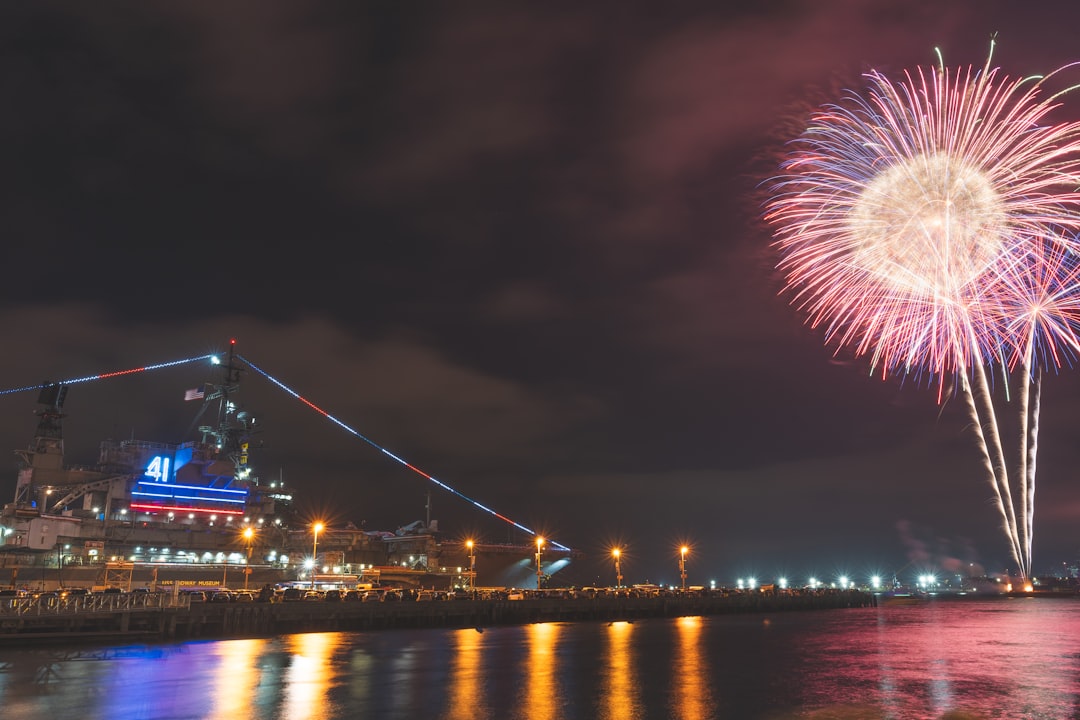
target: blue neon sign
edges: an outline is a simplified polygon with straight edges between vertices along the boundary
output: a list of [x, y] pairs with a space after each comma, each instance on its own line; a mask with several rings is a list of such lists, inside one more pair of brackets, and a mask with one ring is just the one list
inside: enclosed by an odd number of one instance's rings
[[144, 471], [144, 476], [150, 478], [152, 481], [160, 483], [168, 483], [171, 477], [171, 469], [172, 459], [168, 456], [154, 456]]

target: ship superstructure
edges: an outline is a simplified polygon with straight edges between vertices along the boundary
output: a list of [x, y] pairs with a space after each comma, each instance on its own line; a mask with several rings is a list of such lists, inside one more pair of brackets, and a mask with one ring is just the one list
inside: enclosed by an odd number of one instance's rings
[[0, 522], [4, 529], [1, 547], [8, 554], [17, 549], [32, 552], [57, 552], [76, 565], [108, 558], [126, 559], [143, 553], [144, 539], [169, 549], [173, 535], [184, 533], [183, 544], [194, 550], [215, 548], [232, 543], [237, 528], [245, 523], [281, 525], [287, 522], [289, 497], [277, 482], [263, 488], [248, 462], [249, 445], [255, 432], [255, 419], [236, 402], [239, 372], [231, 352], [221, 368], [222, 380], [187, 392], [186, 399], [203, 400], [196, 421], [212, 420], [198, 427], [199, 439], [174, 443], [131, 439], [102, 441], [97, 464], [91, 468], [64, 466], [63, 405], [69, 387], [46, 382], [39, 393], [38, 426], [29, 448], [17, 451], [19, 466], [14, 501], [4, 506]]
[[[487, 584], [523, 585], [536, 575], [529, 546], [477, 544], [471, 556], [460, 542], [444, 543], [428, 506], [428, 518], [389, 531], [370, 531], [351, 526], [325, 529], [314, 539], [311, 521], [293, 515], [291, 494], [280, 478], [262, 484], [248, 460], [260, 425], [238, 402], [241, 369], [231, 349], [226, 359], [219, 363], [220, 379], [187, 391], [184, 399], [202, 401], [188, 432], [197, 438], [173, 443], [132, 439], [102, 441], [97, 464], [90, 468], [65, 466], [63, 434], [64, 403], [69, 387], [62, 383], [44, 383], [39, 388], [36, 432], [28, 449], [15, 451], [19, 462], [15, 498], [0, 511], [0, 585], [15, 585], [20, 571], [42, 585], [107, 585], [109, 567], [126, 567], [125, 582], [183, 585], [226, 585], [236, 581], [272, 584], [341, 576], [387, 584], [447, 587], [472, 583], [480, 570]], [[561, 566], [558, 552], [545, 557], [552, 573]], [[11, 568], [10, 583], [5, 583], [4, 568]]]

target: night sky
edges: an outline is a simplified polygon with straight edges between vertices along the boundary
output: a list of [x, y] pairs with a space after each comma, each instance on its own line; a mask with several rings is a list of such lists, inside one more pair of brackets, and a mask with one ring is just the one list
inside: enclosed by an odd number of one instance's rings
[[[550, 4], [173, 2], [16, 4], [0, 9], [0, 170], [3, 242], [1, 389], [88, 375], [221, 351], [235, 337], [240, 354], [377, 443], [471, 498], [584, 554], [567, 580], [614, 582], [610, 548], [621, 544], [627, 582], [677, 582], [678, 545], [689, 543], [688, 581], [854, 576], [924, 571], [996, 572], [1010, 567], [1007, 545], [960, 401], [941, 404], [927, 383], [870, 377], [866, 361], [826, 346], [783, 295], [762, 211], [762, 184], [813, 106], [864, 85], [860, 73], [935, 64], [938, 46], [949, 65], [982, 65], [996, 32], [995, 60], [1010, 77], [1045, 72], [1079, 58], [1080, 5], [1064, 3], [966, 2], [790, 1], [739, 11], [711, 1], [637, 9], [618, 2], [555, 11]], [[263, 427], [253, 462], [264, 481], [281, 476], [294, 489], [304, 516], [389, 530], [425, 517], [427, 498], [446, 537], [525, 542], [531, 539], [397, 463], [289, 397], [256, 373], [246, 372], [241, 399]], [[184, 391], [214, 377], [203, 363], [73, 386], [66, 401], [68, 463], [93, 463], [105, 438], [185, 440], [198, 405], [182, 401]], [[1080, 555], [1079, 367], [1044, 380], [1034, 546], [1035, 571], [1057, 571]], [[35, 430], [35, 393], [0, 394], [0, 447], [26, 448]], [[1080, 119], [1080, 93], [1065, 97], [1062, 118]], [[0, 484], [4, 502], [14, 494], [14, 457]]]

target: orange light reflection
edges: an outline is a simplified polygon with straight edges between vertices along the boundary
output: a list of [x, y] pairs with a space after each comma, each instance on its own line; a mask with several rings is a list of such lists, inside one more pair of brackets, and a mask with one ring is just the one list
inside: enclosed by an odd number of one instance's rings
[[463, 629], [455, 632], [456, 649], [449, 682], [450, 700], [446, 720], [487, 720], [491, 715], [482, 691], [482, 677], [483, 635], [474, 629]]
[[220, 666], [214, 674], [216, 678], [210, 718], [218, 720], [234, 720], [247, 714], [250, 710], [250, 699], [254, 694], [260, 679], [260, 670], [256, 667], [267, 641], [260, 639], [243, 639], [239, 640], [224, 641], [218, 644], [221, 653]]
[[672, 684], [674, 690], [671, 717], [695, 720], [708, 716], [714, 709], [711, 694], [708, 663], [704, 655], [701, 638], [702, 634], [702, 617], [682, 617], [677, 620], [678, 637]]
[[561, 691], [556, 680], [558, 667], [557, 644], [561, 626], [550, 623], [537, 623], [527, 626], [526, 630], [529, 642], [529, 653], [524, 671], [527, 678], [521, 710], [521, 717], [531, 720], [556, 720], [563, 717]]
[[292, 655], [285, 677], [285, 693], [282, 716], [294, 720], [310, 719], [315, 720], [335, 716], [334, 710], [327, 698], [328, 691], [334, 685], [336, 672], [330, 662], [342, 640], [342, 633], [304, 633], [289, 636], [288, 649]]
[[600, 716], [601, 720], [635, 720], [644, 716], [635, 669], [632, 636], [634, 626], [626, 622], [614, 622], [608, 626], [609, 647], [608, 652], [608, 665], [602, 679], [604, 689], [602, 694], [603, 700]]

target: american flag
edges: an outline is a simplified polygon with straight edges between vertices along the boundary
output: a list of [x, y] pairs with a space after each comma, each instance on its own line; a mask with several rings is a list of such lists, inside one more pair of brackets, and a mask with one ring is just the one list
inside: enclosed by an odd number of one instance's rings
[[203, 399], [205, 395], [204, 389], [200, 388], [186, 390], [184, 397], [185, 401], [189, 401]]

